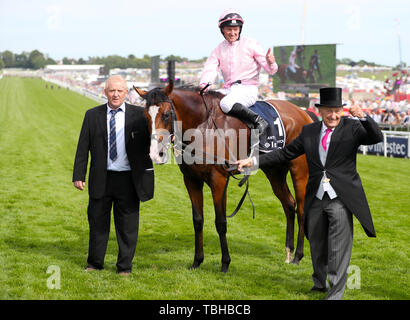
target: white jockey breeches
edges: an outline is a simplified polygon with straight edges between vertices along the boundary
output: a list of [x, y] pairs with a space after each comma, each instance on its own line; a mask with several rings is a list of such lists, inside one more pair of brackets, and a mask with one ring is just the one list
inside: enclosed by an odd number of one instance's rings
[[224, 113], [228, 113], [232, 108], [235, 103], [240, 103], [245, 107], [249, 107], [255, 104], [257, 100], [258, 96], [258, 87], [253, 85], [234, 84], [230, 88], [226, 89], [222, 89], [218, 91], [226, 95], [222, 100], [221, 98], [220, 104], [221, 108]]

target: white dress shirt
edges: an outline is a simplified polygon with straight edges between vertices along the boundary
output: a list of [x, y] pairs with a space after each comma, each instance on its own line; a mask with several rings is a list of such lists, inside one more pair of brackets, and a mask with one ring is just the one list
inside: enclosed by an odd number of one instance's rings
[[[322, 144], [322, 140], [325, 134], [326, 134], [326, 130], [328, 129], [326, 125], [322, 122], [321, 132], [320, 137], [320, 148], [323, 148]], [[327, 138], [326, 145], [326, 153], [328, 150], [331, 138], [334, 128], [332, 128]]]
[[[329, 196], [330, 199], [333, 199], [337, 197], [337, 195], [331, 184], [331, 181], [328, 181], [326, 173], [324, 170], [323, 175], [323, 176], [316, 194], [316, 197], [321, 200], [322, 199], [325, 192], [327, 192]], [[331, 129], [331, 131], [328, 135], [326, 143], [326, 152], [324, 149], [322, 145], [322, 140], [328, 128], [325, 126], [323, 122], [322, 121], [322, 125], [321, 132], [319, 142], [319, 153], [320, 159], [323, 165], [325, 165], [330, 143], [332, 134], [334, 129]]]
[[[124, 103], [117, 109], [118, 111], [115, 115], [116, 137], [117, 159], [114, 161], [111, 160], [109, 156], [109, 152], [107, 152], [107, 170], [116, 171], [127, 171], [131, 170], [125, 147], [125, 105]], [[111, 112], [112, 109], [107, 102], [107, 132], [110, 133], [110, 120], [112, 115]], [[107, 142], [108, 146], [108, 151], [110, 148], [109, 134], [108, 136]]]

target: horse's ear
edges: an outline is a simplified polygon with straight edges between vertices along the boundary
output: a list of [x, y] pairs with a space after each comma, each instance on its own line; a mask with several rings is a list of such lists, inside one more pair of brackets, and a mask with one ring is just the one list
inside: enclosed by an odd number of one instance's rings
[[134, 86], [133, 87], [136, 91], [141, 97], [141, 98], [145, 99], [147, 94], [147, 91], [140, 89]]
[[170, 80], [168, 85], [166, 86], [164, 90], [166, 95], [169, 96], [171, 93], [174, 87], [174, 81], [172, 80]]

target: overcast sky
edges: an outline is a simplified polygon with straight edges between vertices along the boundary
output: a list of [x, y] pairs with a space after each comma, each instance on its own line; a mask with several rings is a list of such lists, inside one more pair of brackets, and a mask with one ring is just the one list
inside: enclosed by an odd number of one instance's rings
[[86, 59], [91, 56], [105, 56], [114, 54], [125, 56], [132, 54], [140, 58], [145, 54], [166, 56], [172, 54], [193, 59], [198, 59], [209, 55], [212, 49], [223, 39], [217, 27], [218, 16], [226, 9], [234, 5], [245, 20], [243, 34], [257, 39], [266, 50], [270, 47], [285, 45], [308, 44], [337, 43], [337, 58], [350, 58], [357, 61], [361, 59], [391, 66], [397, 65], [400, 59], [398, 30], [400, 30], [402, 60], [410, 65], [410, 0], [238, 0], [234, 1], [214, 0], [199, 1], [193, 0], [157, 0], [153, 1], [129, 0], [0, 0], [0, 51], [9, 50], [16, 53], [37, 49], [57, 60], [66, 57]]

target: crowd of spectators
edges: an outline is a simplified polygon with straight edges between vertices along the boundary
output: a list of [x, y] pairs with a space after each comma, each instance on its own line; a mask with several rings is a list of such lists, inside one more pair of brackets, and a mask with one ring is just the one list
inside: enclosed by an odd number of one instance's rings
[[391, 101], [389, 100], [377, 99], [373, 101], [354, 101], [347, 100], [347, 107], [353, 104], [361, 106], [363, 110], [373, 118], [377, 123], [386, 125], [397, 126], [410, 126], [410, 101], [403, 100], [399, 102]]
[[[403, 100], [399, 102], [395, 102], [383, 100], [367, 101], [344, 100], [345, 105], [343, 112], [343, 116], [350, 116], [348, 109], [353, 105], [359, 105], [364, 111], [367, 114], [371, 117], [378, 123], [382, 126], [405, 126], [410, 130], [410, 101]], [[314, 113], [319, 116], [317, 108], [313, 105], [318, 102], [317, 99], [312, 99], [309, 106], [308, 110]]]
[[[343, 100], [346, 104], [344, 111], [344, 115], [349, 115], [348, 109], [353, 105], [358, 105], [378, 123], [382, 125], [399, 126], [406, 126], [410, 129], [410, 101], [404, 100], [397, 102], [393, 101], [388, 97], [384, 97], [382, 89], [383, 85], [381, 81], [375, 81], [367, 79], [360, 80], [360, 79], [348, 77], [337, 77], [335, 85], [343, 88], [345, 93], [344, 97], [351, 97], [353, 98]], [[72, 88], [86, 92], [104, 100], [104, 79], [95, 74], [70, 72], [58, 73], [53, 73], [45, 74], [46, 79], [56, 82], [63, 83]], [[129, 94], [127, 98], [128, 103], [141, 104], [141, 99], [132, 88], [133, 84], [138, 83], [137, 86], [147, 89], [150, 81], [150, 73], [148, 69], [141, 73], [142, 71], [127, 73], [123, 70], [116, 70], [115, 72], [122, 72], [127, 79], [129, 86]], [[285, 96], [282, 92], [277, 94], [271, 91], [271, 80], [267, 74], [261, 74], [261, 84], [259, 90], [260, 99], [281, 99]], [[195, 81], [200, 75], [199, 68], [192, 72], [184, 71], [183, 78], [189, 77], [189, 84], [196, 84]], [[372, 93], [371, 98], [361, 99], [355, 99], [355, 93], [364, 91]], [[314, 106], [318, 99], [312, 97], [310, 100], [309, 110], [317, 114], [317, 110]]]

